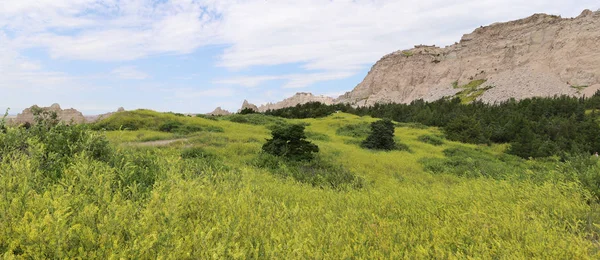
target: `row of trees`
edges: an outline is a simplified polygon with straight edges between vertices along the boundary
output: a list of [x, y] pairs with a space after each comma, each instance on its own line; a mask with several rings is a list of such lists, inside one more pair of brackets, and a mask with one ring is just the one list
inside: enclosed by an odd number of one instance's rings
[[475, 102], [468, 104], [461, 104], [460, 99], [443, 99], [433, 102], [418, 100], [408, 104], [379, 104], [369, 107], [361, 107], [355, 108], [346, 104], [326, 105], [318, 103], [310, 103], [282, 109], [267, 111], [265, 114], [290, 118], [323, 117], [339, 111], [365, 116], [390, 119], [399, 122], [410, 122], [443, 128], [448, 139], [469, 143], [483, 144], [498, 143], [511, 143], [510, 153], [526, 158], [531, 157], [565, 156], [571, 154], [593, 153], [600, 150], [600, 126], [597, 121], [597, 109], [600, 109], [600, 92], [589, 98], [577, 98], [565, 96], [549, 98], [535, 98], [520, 100], [511, 100], [494, 104], [488, 104], [481, 102]]

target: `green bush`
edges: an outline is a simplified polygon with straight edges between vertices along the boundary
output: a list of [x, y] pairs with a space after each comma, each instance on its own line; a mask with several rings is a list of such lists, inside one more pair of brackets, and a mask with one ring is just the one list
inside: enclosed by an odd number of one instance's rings
[[472, 117], [460, 116], [450, 121], [444, 129], [445, 132], [448, 139], [461, 142], [470, 143], [485, 144], [490, 143], [490, 134], [484, 129], [479, 121]]
[[182, 127], [183, 125], [183, 123], [176, 121], [169, 121], [159, 126], [159, 131], [166, 132], [173, 132]]
[[227, 116], [223, 116], [223, 119], [228, 120], [232, 122], [245, 124], [258, 125], [281, 125], [285, 123], [285, 120], [279, 117], [271, 116], [256, 113], [254, 114], [235, 114]]
[[309, 139], [323, 141], [330, 141], [330, 137], [328, 135], [316, 132], [308, 131], [306, 131], [307, 138]]
[[342, 190], [350, 188], [355, 189], [360, 189], [364, 187], [365, 183], [364, 179], [355, 175], [350, 171], [341, 166], [334, 165], [319, 158], [311, 161], [295, 161], [283, 160], [279, 157], [264, 153], [262, 153], [251, 162], [256, 167], [268, 169], [273, 174], [282, 177], [290, 177], [299, 182], [309, 184], [315, 187], [328, 188]]
[[257, 113], [254, 109], [250, 108], [245, 108], [243, 109], [238, 113], [244, 115], [249, 114], [253, 114]]
[[421, 160], [425, 170], [434, 173], [439, 174], [443, 173], [472, 178], [479, 177], [488, 177], [496, 179], [504, 179], [508, 176], [519, 176], [515, 173], [521, 172], [523, 168], [527, 168], [522, 163], [520, 158], [509, 155], [505, 155], [500, 158], [485, 152], [479, 149], [473, 149], [461, 147], [454, 147], [444, 150], [444, 154], [447, 158], [426, 158]]
[[384, 119], [371, 123], [371, 132], [369, 136], [362, 142], [361, 146], [364, 148], [378, 150], [393, 150], [397, 148], [394, 139], [394, 124], [390, 120]]
[[306, 140], [306, 135], [304, 131], [305, 127], [304, 125], [294, 124], [296, 125], [287, 125], [275, 128], [272, 132], [272, 139], [268, 139], [266, 143], [262, 147], [263, 151], [271, 155], [283, 157], [287, 159], [299, 161], [300, 160], [310, 160], [314, 158], [314, 154], [319, 152], [319, 147]]
[[55, 112], [43, 111], [40, 109], [33, 109], [35, 123], [29, 129], [23, 128], [13, 128], [7, 129], [6, 133], [0, 134], [0, 160], [6, 157], [24, 155], [30, 158], [36, 163], [32, 164], [43, 173], [43, 177], [48, 181], [53, 182], [61, 178], [64, 168], [71, 163], [76, 156], [83, 155], [90, 157], [94, 160], [108, 162], [112, 156], [113, 152], [106, 138], [101, 134], [90, 131], [86, 125], [67, 125], [60, 123], [60, 119]]
[[206, 159], [209, 158], [213, 158], [216, 156], [215, 155], [204, 150], [203, 148], [199, 147], [190, 147], [192, 148], [187, 148], [182, 151], [180, 156], [184, 159], [189, 159], [202, 158]]
[[345, 125], [341, 127], [336, 130], [336, 134], [342, 136], [346, 136], [358, 138], [365, 138], [371, 133], [370, 124], [365, 122], [365, 123], [346, 125]]
[[422, 135], [418, 137], [418, 140], [424, 143], [426, 143], [437, 146], [443, 145], [444, 143], [443, 139], [437, 136], [429, 134], [425, 134], [427, 135]]

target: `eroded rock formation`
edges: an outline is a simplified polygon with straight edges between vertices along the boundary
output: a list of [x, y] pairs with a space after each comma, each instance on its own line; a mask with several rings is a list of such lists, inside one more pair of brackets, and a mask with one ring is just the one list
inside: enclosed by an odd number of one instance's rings
[[311, 93], [300, 92], [289, 98], [287, 98], [282, 101], [275, 103], [270, 103], [261, 106], [257, 109], [261, 112], [264, 112], [268, 110], [272, 110], [295, 106], [299, 104], [303, 104], [311, 102], [318, 102], [329, 105], [334, 103], [334, 98], [320, 95], [321, 96], [316, 96]]
[[600, 88], [600, 13], [586, 10], [579, 17], [564, 19], [554, 15], [537, 14], [524, 19], [503, 23], [497, 23], [476, 29], [473, 33], [464, 35], [459, 43], [443, 48], [421, 45], [409, 50], [398, 51], [385, 56], [374, 65], [364, 80], [351, 91], [339, 97], [336, 101], [362, 106], [383, 102], [406, 103], [419, 99], [430, 101], [453, 95], [461, 91], [461, 87], [475, 80], [486, 80], [479, 88], [486, 88], [475, 98], [488, 102], [502, 101], [511, 98], [519, 99], [537, 96], [570, 95], [591, 95]]
[[222, 107], [218, 107], [213, 111], [211, 112], [206, 114], [206, 115], [217, 116], [222, 116], [229, 115], [232, 113], [228, 111], [221, 108]]
[[[61, 121], [68, 123], [82, 123], [86, 122], [86, 118], [84, 117], [82, 113], [73, 108], [67, 109], [62, 110], [59, 104], [54, 104], [49, 107], [42, 107], [41, 109], [45, 111], [49, 111], [56, 112]], [[33, 110], [36, 108], [41, 108], [35, 105], [33, 107], [27, 108], [21, 113], [17, 115], [14, 119], [12, 119], [11, 123], [17, 124], [34, 123], [34, 117]]]

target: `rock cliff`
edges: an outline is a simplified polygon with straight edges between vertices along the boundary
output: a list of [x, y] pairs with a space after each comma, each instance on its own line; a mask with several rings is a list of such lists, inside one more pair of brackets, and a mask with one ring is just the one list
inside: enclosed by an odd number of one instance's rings
[[251, 109], [257, 112], [259, 111], [258, 107], [255, 105], [251, 103], [250, 103], [246, 100], [244, 100], [244, 101], [241, 108], [237, 111], [238, 113], [245, 109]]
[[585, 11], [576, 18], [563, 18], [551, 15], [537, 14], [524, 19], [503, 23], [497, 23], [476, 29], [473, 33], [464, 35], [459, 43], [443, 48], [433, 46], [419, 45], [412, 49], [394, 52], [381, 58], [371, 69], [366, 78], [351, 91], [339, 97], [336, 101], [362, 106], [383, 102], [408, 103], [417, 99], [432, 101], [447, 96], [453, 96], [468, 87], [479, 89], [469, 94], [471, 98], [491, 102], [501, 101], [511, 98], [521, 99], [536, 96], [549, 96], [565, 94], [574, 96], [591, 95], [600, 88], [600, 12]]
[[275, 103], [270, 103], [261, 106], [257, 109], [261, 112], [264, 112], [268, 110], [280, 109], [282, 108], [295, 106], [299, 104], [303, 104], [311, 102], [318, 102], [329, 105], [334, 103], [334, 98], [329, 97], [320, 95], [321, 96], [316, 96], [310, 93], [300, 92], [289, 98], [287, 98], [282, 101]]
[[219, 116], [229, 115], [232, 113], [226, 110], [224, 110], [220, 107], [218, 107], [213, 111], [211, 112], [206, 114], [206, 115]]
[[[45, 107], [41, 108], [43, 110], [56, 112], [61, 121], [68, 123], [82, 123], [86, 122], [86, 118], [84, 117], [82, 113], [73, 108], [67, 109], [62, 110], [59, 104], [54, 104], [49, 107]], [[34, 123], [34, 119], [33, 110], [35, 108], [40, 108], [36, 105], [25, 109], [22, 113], [18, 114], [15, 118], [11, 120], [11, 123], [18, 124], [30, 123]]]

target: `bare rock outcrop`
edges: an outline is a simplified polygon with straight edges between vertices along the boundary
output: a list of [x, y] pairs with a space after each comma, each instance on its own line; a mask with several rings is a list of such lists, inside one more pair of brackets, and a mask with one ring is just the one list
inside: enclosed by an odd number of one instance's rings
[[[61, 109], [60, 105], [55, 103], [49, 107], [42, 107], [41, 110], [47, 111], [56, 112], [61, 121], [68, 123], [75, 123], [77, 124], [86, 122], [86, 118], [84, 117], [82, 113], [73, 108], [65, 109]], [[17, 124], [34, 123], [34, 119], [33, 110], [40, 107], [34, 105], [33, 107], [27, 108], [21, 113], [14, 118], [11, 123]]]
[[103, 119], [108, 117], [116, 113], [127, 111], [122, 107], [119, 107], [116, 112], [111, 112], [98, 115], [86, 116], [86, 122], [91, 123], [96, 122]]
[[329, 105], [334, 103], [334, 98], [322, 95], [316, 96], [311, 93], [299, 92], [294, 95], [294, 96], [287, 98], [282, 101], [275, 103], [269, 103], [265, 105], [261, 105], [258, 109], [260, 112], [264, 112], [268, 110], [272, 110], [279, 109], [287, 107], [292, 107], [301, 104], [312, 102], [318, 102]]
[[362, 106], [388, 102], [407, 103], [419, 99], [430, 101], [454, 95], [461, 90], [460, 86], [465, 85], [475, 80], [486, 80], [479, 88], [487, 88], [477, 99], [487, 102], [494, 102], [513, 98], [520, 99], [537, 96], [549, 96], [565, 94], [576, 96], [592, 94], [600, 88], [600, 12], [585, 11], [576, 18], [563, 18], [551, 15], [537, 14], [524, 19], [503, 23], [497, 23], [476, 29], [473, 33], [464, 35], [459, 43], [443, 48], [433, 46], [419, 45], [412, 49], [394, 52], [383, 57], [374, 65], [364, 80], [351, 91], [339, 97], [336, 101]]
[[251, 103], [250, 103], [246, 100], [244, 100], [244, 101], [241, 108], [237, 111], [238, 113], [245, 109], [251, 109], [255, 111], [256, 112], [260, 111], [259, 110], [257, 106]]
[[222, 107], [218, 107], [213, 111], [212, 112], [205, 114], [207, 115], [216, 116], [220, 116], [231, 115], [232, 113], [228, 111], [221, 108]]

